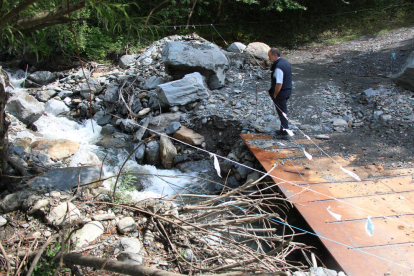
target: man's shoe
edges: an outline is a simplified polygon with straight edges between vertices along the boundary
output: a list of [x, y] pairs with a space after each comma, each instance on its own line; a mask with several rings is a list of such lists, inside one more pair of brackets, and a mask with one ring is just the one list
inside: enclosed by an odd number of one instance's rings
[[277, 135], [288, 135], [287, 131], [283, 130], [276, 130], [275, 133]]
[[289, 135], [286, 131], [276, 131], [274, 135], [275, 138], [278, 139], [284, 140], [288, 140], [290, 136]]

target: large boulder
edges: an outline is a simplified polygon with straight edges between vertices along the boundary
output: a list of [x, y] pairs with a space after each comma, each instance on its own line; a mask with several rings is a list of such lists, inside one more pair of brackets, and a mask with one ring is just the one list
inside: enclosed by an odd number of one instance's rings
[[49, 171], [44, 174], [33, 179], [28, 182], [29, 185], [33, 187], [46, 187], [52, 190], [68, 190], [78, 186], [78, 182], [80, 185], [95, 182], [87, 187], [98, 187], [101, 183], [99, 180], [101, 176], [101, 170], [100, 166], [84, 166], [82, 167], [75, 167], [57, 168]]
[[161, 162], [166, 169], [171, 169], [173, 165], [173, 161], [175, 156], [177, 155], [177, 151], [171, 140], [168, 136], [164, 135], [162, 135], [160, 139], [160, 148]]
[[245, 51], [243, 50], [245, 50], [247, 46], [242, 43], [238, 42], [235, 42], [231, 44], [227, 49], [227, 51], [237, 53], [241, 53]]
[[35, 151], [39, 151], [44, 153], [48, 155], [53, 159], [64, 159], [69, 157], [76, 153], [79, 148], [79, 143], [70, 140], [64, 139], [48, 139], [44, 140], [34, 141], [30, 146], [32, 148], [32, 152]]
[[268, 52], [271, 48], [266, 44], [261, 42], [254, 42], [247, 45], [246, 52], [252, 57], [251, 59], [251, 63], [256, 64], [258, 64], [262, 66], [269, 66], [271, 65], [269, 60], [268, 59]]
[[161, 102], [163, 106], [176, 106], [185, 105], [192, 102], [208, 97], [209, 93], [204, 85], [204, 81], [203, 77], [200, 73], [196, 72], [191, 74], [186, 75], [183, 79], [163, 84], [158, 85], [157, 91], [158, 97]]
[[413, 51], [408, 58], [402, 69], [398, 74], [393, 77], [393, 81], [398, 85], [404, 88], [409, 90], [414, 91], [414, 51]]
[[205, 76], [208, 84], [211, 89], [217, 89], [225, 85], [225, 73], [229, 66], [228, 60], [220, 48], [214, 44], [207, 42], [196, 42], [168, 41], [164, 47], [162, 52], [163, 60], [167, 72], [175, 78], [179, 79], [185, 75], [194, 72], [198, 72]]
[[29, 80], [34, 82], [37, 84], [41, 85], [45, 85], [54, 81], [57, 79], [57, 75], [58, 74], [47, 71], [36, 71], [26, 78], [29, 79]]
[[37, 100], [32, 96], [24, 92], [17, 92], [10, 98], [6, 106], [6, 111], [17, 117], [21, 121], [24, 123], [32, 123], [39, 119], [43, 113], [45, 109], [45, 105]]

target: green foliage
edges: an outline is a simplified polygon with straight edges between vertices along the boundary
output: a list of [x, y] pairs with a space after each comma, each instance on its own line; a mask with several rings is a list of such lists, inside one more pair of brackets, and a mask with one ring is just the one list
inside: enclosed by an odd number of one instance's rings
[[[137, 178], [137, 176], [132, 173], [132, 169], [128, 167], [128, 168], [125, 169], [125, 173], [123, 173], [118, 182], [116, 191], [115, 198], [111, 198], [114, 203], [124, 203], [130, 201], [131, 201], [132, 197], [131, 198], [131, 193], [136, 190], [134, 183], [136, 182]], [[112, 196], [112, 191], [114, 190], [115, 182], [114, 177], [112, 180], [110, 192], [110, 196]]]
[[[33, 274], [35, 276], [49, 276], [53, 275], [55, 271], [58, 267], [58, 261], [53, 262], [52, 260], [59, 251], [61, 247], [60, 243], [56, 242], [49, 245], [46, 250], [45, 254], [43, 256], [36, 265], [34, 269]], [[70, 272], [70, 269], [66, 268], [62, 268], [61, 272]]]

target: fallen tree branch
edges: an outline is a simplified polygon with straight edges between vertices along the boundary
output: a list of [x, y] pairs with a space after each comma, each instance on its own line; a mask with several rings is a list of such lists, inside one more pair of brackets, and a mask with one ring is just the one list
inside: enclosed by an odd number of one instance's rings
[[0, 242], [0, 250], [2, 254], [3, 255], [7, 265], [7, 272], [6, 276], [8, 276], [11, 270], [11, 267], [10, 262], [4, 249], [1, 243], [1, 240]]
[[98, 269], [103, 269], [109, 271], [130, 275], [139, 276], [182, 276], [182, 274], [178, 274], [153, 268], [140, 265], [135, 265], [128, 263], [88, 256], [78, 254], [68, 253], [63, 253], [62, 257], [63, 262], [68, 265], [77, 265], [91, 267]]

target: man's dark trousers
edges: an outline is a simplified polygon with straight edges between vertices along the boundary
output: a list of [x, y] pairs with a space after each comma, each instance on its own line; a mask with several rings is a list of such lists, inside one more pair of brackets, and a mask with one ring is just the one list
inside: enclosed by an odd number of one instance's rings
[[275, 105], [276, 105], [276, 109], [281, 123], [281, 127], [280, 130], [289, 129], [288, 125], [288, 121], [284, 115], [282, 114], [285, 113], [287, 117], [287, 113], [288, 115], [287, 105], [287, 101], [289, 98], [290, 97], [285, 97], [277, 95], [276, 99], [272, 97], [272, 99]]

